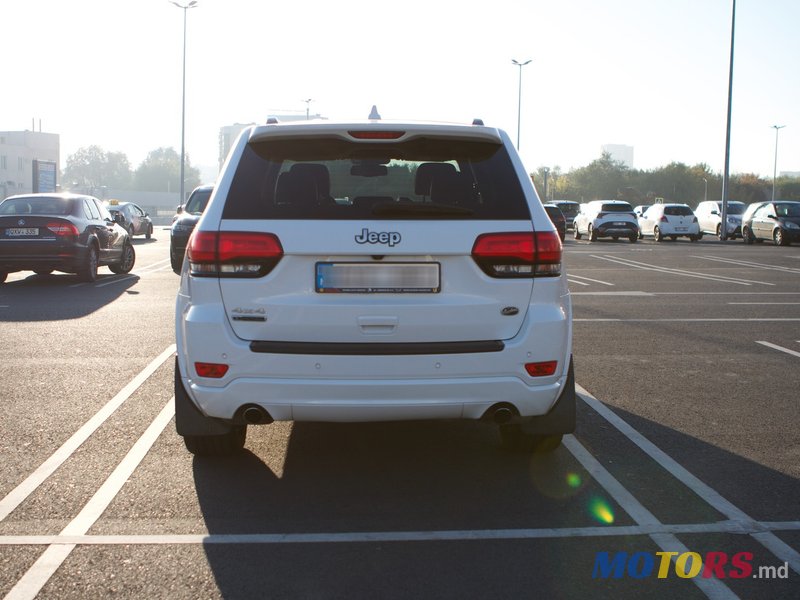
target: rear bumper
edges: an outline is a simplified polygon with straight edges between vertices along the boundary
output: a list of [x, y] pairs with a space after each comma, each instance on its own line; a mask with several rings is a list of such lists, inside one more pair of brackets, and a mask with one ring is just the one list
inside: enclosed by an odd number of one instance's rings
[[80, 246], [51, 246], [42, 251], [38, 248], [32, 248], [24, 254], [6, 254], [0, 255], [0, 271], [7, 272], [42, 270], [49, 269], [71, 273], [77, 272], [86, 261], [87, 248]]
[[610, 237], [612, 236], [627, 237], [634, 235], [638, 236], [639, 230], [638, 225], [631, 223], [626, 223], [623, 225], [616, 225], [612, 223], [599, 224], [595, 229], [598, 237]]
[[[559, 305], [537, 305], [530, 308], [524, 324], [517, 336], [502, 343], [502, 350], [444, 354], [376, 355], [303, 354], [254, 352], [250, 343], [233, 336], [221, 309], [217, 314], [188, 310], [178, 302], [177, 308], [178, 363], [187, 395], [204, 416], [230, 421], [242, 406], [251, 404], [262, 406], [274, 420], [354, 422], [431, 419], [480, 419], [494, 404], [503, 403], [512, 404], [521, 417], [537, 417], [548, 414], [568, 384], [572, 334], [570, 298], [565, 293]], [[197, 377], [193, 364], [197, 362], [224, 362], [231, 366], [223, 379]], [[558, 360], [558, 366], [553, 376], [531, 377], [525, 370], [525, 363]]]

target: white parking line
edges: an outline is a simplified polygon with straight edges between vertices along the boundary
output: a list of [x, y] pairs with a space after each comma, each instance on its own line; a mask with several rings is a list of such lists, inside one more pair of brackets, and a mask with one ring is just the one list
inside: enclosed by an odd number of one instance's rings
[[800, 269], [789, 267], [785, 267], [777, 265], [758, 263], [750, 261], [740, 260], [729, 258], [696, 255], [691, 258], [695, 258], [720, 262], [734, 265], [760, 269], [765, 270], [773, 270], [792, 273], [796, 273], [800, 274]]
[[[733, 521], [749, 529], [758, 528], [758, 523], [712, 488], [693, 475], [678, 463], [579, 385], [576, 385], [579, 397], [669, 473], [685, 485], [713, 508]], [[796, 573], [800, 574], [800, 554], [769, 530], [751, 535], [781, 560], [788, 564]]]
[[722, 276], [705, 274], [681, 269], [676, 269], [643, 263], [623, 258], [608, 256], [591, 255], [592, 257], [633, 268], [658, 272], [687, 277], [703, 279], [713, 281], [749, 286], [755, 284], [774, 286], [774, 283], [763, 282]]
[[571, 284], [576, 284], [584, 286], [588, 286], [591, 284], [583, 282], [579, 281], [576, 281], [571, 278], [573, 276], [568, 276], [568, 282]]
[[[564, 436], [563, 442], [566, 447], [592, 476], [639, 525], [650, 526], [657, 526], [661, 525], [660, 521], [645, 507], [614, 477], [600, 463], [574, 436]], [[709, 599], [738, 598], [721, 580], [695, 577], [691, 580]], [[674, 563], [678, 556], [690, 551], [688, 548], [677, 539], [674, 534], [664, 533], [653, 533], [648, 536], [665, 552], [677, 552], [672, 557]]]
[[29, 476], [0, 501], [0, 521], [4, 520], [12, 511], [32, 493], [70, 457], [118, 407], [122, 405], [142, 384], [157, 369], [175, 352], [175, 344], [168, 347], [105, 405]]
[[795, 351], [766, 341], [756, 341], [756, 343], [791, 355], [793, 356], [800, 357], [800, 352]]
[[614, 287], [614, 284], [609, 282], [594, 279], [582, 276], [571, 274], [567, 275], [571, 278], [575, 278], [584, 280], [603, 285], [610, 286]]
[[752, 305], [765, 306], [770, 305], [768, 306], [775, 305], [800, 305], [800, 302], [727, 302], [728, 305]]
[[[75, 518], [62, 530], [61, 535], [81, 535], [86, 533], [112, 501], [140, 463], [174, 415], [174, 398], [171, 398], [145, 432], [134, 445], [126, 456]], [[50, 545], [9, 592], [6, 596], [5, 600], [32, 600], [57, 570], [75, 547], [75, 544]]]

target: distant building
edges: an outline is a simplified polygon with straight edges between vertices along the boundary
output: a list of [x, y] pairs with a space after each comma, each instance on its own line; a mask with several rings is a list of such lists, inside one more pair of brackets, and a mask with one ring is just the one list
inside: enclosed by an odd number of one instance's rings
[[[231, 148], [235, 142], [242, 130], [258, 123], [252, 123], [242, 124], [236, 123], [236, 124], [224, 126], [220, 128], [219, 139], [219, 154], [218, 165], [220, 169], [224, 163]], [[298, 114], [289, 115], [281, 114], [270, 114], [266, 117], [274, 117], [283, 122], [292, 121], [300, 121], [310, 119], [325, 119], [319, 114], [312, 115]]]
[[60, 173], [60, 139], [58, 134], [47, 133], [32, 131], [0, 131], [0, 200], [15, 194], [32, 192], [34, 188], [34, 164], [40, 162], [55, 163], [55, 174]]
[[610, 154], [612, 159], [620, 162], [629, 168], [633, 168], [634, 156], [634, 150], [633, 146], [614, 144], [607, 144], [602, 146], [602, 152]]

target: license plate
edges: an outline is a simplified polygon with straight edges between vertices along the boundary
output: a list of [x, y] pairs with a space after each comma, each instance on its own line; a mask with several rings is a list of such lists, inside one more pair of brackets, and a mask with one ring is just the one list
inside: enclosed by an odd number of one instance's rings
[[6, 235], [10, 237], [29, 236], [38, 236], [39, 232], [39, 228], [6, 228]]
[[440, 263], [357, 263], [353, 262], [339, 263], [316, 263], [316, 291], [321, 293], [440, 293]]
[[686, 227], [676, 227], [675, 230], [679, 232], [684, 232], [688, 230], [688, 228]]
[[625, 222], [614, 222], [613, 225], [617, 227], [624, 227], [628, 224]]

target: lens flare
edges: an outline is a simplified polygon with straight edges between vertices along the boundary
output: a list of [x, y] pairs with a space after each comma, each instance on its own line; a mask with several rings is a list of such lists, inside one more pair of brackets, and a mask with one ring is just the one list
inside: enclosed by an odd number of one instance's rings
[[592, 499], [589, 506], [590, 512], [594, 518], [602, 523], [611, 524], [614, 522], [614, 514], [607, 502], [600, 498], [597, 497]]
[[579, 474], [575, 473], [568, 473], [566, 477], [567, 484], [572, 488], [577, 488], [581, 486], [582, 480]]

